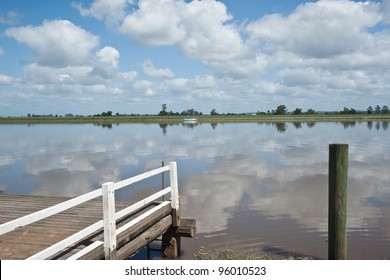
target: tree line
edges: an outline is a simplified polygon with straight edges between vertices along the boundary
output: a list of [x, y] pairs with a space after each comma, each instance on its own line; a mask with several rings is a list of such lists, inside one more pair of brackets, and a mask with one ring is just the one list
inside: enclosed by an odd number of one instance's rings
[[373, 106], [369, 106], [366, 110], [367, 111], [360, 111], [353, 108], [350, 108], [344, 107], [343, 110], [337, 111], [333, 111], [317, 112], [313, 109], [312, 108], [308, 109], [305, 113], [301, 108], [296, 108], [294, 111], [290, 112], [288, 111], [286, 106], [282, 104], [282, 105], [277, 106], [277, 108], [270, 111], [264, 112], [259, 112], [259, 111], [255, 114], [260, 115], [285, 115], [290, 114], [295, 115], [308, 114], [306, 115], [321, 114], [319, 113], [326, 114], [389, 114], [390, 112], [389, 107], [386, 105], [382, 106], [376, 105], [374, 110]]
[[[302, 108], [297, 108], [290, 112], [285, 105], [281, 104], [274, 109], [266, 111], [268, 112], [258, 111], [255, 113], [224, 113], [222, 114], [218, 113], [216, 109], [212, 109], [209, 114], [213, 116], [220, 115], [246, 115], [250, 114], [261, 115], [303, 115], [326, 114], [370, 114], [390, 114], [390, 108], [386, 105], [382, 106], [378, 105], [374, 106], [375, 107], [370, 106], [364, 111], [345, 107], [339, 111], [325, 111], [318, 112], [311, 108], [306, 111], [303, 111]], [[162, 116], [202, 116], [203, 113], [192, 108], [181, 111], [183, 112], [179, 112], [167, 111], [167, 104], [162, 104], [161, 110], [156, 114], [123, 114], [117, 113], [115, 114], [111, 111], [104, 111], [100, 113], [92, 115], [88, 115], [87, 117], [110, 117], [114, 116], [118, 117], [137, 116], [151, 116], [155, 115]], [[64, 115], [52, 114], [32, 114], [28, 113], [27, 116], [29, 118], [35, 118], [44, 117], [48, 118], [65, 117], [86, 117], [82, 115], [75, 115], [71, 113], [68, 113]]]

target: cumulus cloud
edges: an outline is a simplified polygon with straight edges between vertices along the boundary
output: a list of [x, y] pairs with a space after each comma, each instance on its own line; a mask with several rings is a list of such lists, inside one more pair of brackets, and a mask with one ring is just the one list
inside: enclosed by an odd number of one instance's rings
[[118, 67], [120, 54], [119, 53], [115, 48], [111, 47], [105, 47], [98, 51], [96, 55], [99, 61], [100, 62], [104, 64], [108, 65], [113, 68], [117, 68]]
[[154, 77], [159, 77], [172, 78], [175, 76], [173, 72], [168, 68], [164, 68], [158, 69], [154, 66], [153, 62], [149, 59], [145, 61], [144, 61], [142, 65], [144, 72], [147, 76]]
[[115, 74], [115, 70], [118, 68], [120, 55], [118, 51], [115, 48], [111, 47], [105, 47], [101, 49], [96, 53], [96, 63], [94, 71], [94, 73], [105, 78], [109, 78], [113, 76]]
[[141, 44], [154, 46], [169, 45], [178, 45], [182, 52], [186, 55], [192, 58], [201, 59], [206, 61], [213, 60], [222, 60], [238, 58], [246, 54], [246, 49], [237, 28], [229, 22], [232, 18], [224, 4], [216, 1], [194, 1], [187, 3], [181, 0], [169, 1], [147, 0], [141, 0], [138, 4], [138, 9], [126, 16], [121, 27], [121, 32], [129, 36]]
[[86, 63], [90, 58], [91, 53], [99, 44], [99, 38], [96, 36], [75, 25], [71, 22], [66, 20], [55, 20], [51, 21], [45, 21], [41, 26], [29, 26], [7, 29], [5, 33], [7, 36], [15, 38], [16, 40], [29, 46], [36, 54], [38, 63], [44, 65], [56, 66], [60, 67], [68, 65], [80, 65]]
[[248, 25], [247, 30], [252, 38], [268, 44], [273, 47], [283, 49], [305, 57], [324, 58], [363, 50], [374, 46], [373, 36], [366, 30], [380, 22], [381, 18], [378, 12], [378, 6], [367, 2], [337, 1], [332, 0], [330, 1], [320, 1], [313, 3], [308, 3], [300, 5], [293, 13], [285, 17], [279, 14], [270, 15]]
[[55, 84], [89, 84], [90, 74], [93, 68], [90, 66], [79, 66], [53, 67], [42, 65], [36, 63], [32, 63], [25, 66], [24, 71], [24, 76], [27, 81], [37, 84], [45, 85], [46, 84], [50, 85]]
[[13, 78], [9, 76], [0, 74], [0, 84], [11, 84], [14, 79], [15, 78]]
[[[210, 0], [197, 1], [169, 0], [110, 1], [106, 0], [95, 0], [88, 4], [72, 4], [84, 16], [89, 16], [105, 22], [110, 29], [128, 37], [139, 45], [155, 48], [158, 53], [160, 46], [175, 48], [180, 51], [182, 61], [189, 59], [196, 62], [201, 61], [203, 74], [192, 71], [192, 77], [180, 76], [172, 71], [169, 64], [163, 65], [159, 62], [142, 57], [140, 62], [136, 57], [134, 63], [139, 65], [147, 78], [160, 77], [159, 81], [137, 80], [138, 72], [127, 69], [122, 73], [119, 64], [124, 68], [123, 57], [116, 48], [109, 46], [100, 46], [99, 37], [66, 20], [45, 21], [40, 25], [6, 29], [4, 34], [30, 47], [36, 53], [34, 57], [25, 59], [24, 74], [28, 84], [42, 92], [53, 90], [53, 85], [61, 85], [63, 93], [72, 84], [75, 92], [84, 93], [109, 92], [128, 100], [132, 98], [146, 98], [147, 102], [156, 102], [158, 109], [161, 103], [177, 104], [179, 111], [185, 103], [192, 104], [196, 101], [202, 111], [215, 107], [221, 112], [249, 110], [268, 110], [285, 103], [289, 107], [310, 107], [320, 110], [334, 109], [336, 99], [343, 106], [351, 106], [363, 109], [370, 103], [387, 102], [390, 77], [390, 35], [388, 27], [390, 10], [390, 0], [379, 2], [369, 1], [365, 2], [325, 0], [304, 3], [287, 14], [271, 14], [240, 22], [230, 12], [222, 1]], [[3, 83], [11, 80], [2, 76]], [[133, 55], [128, 47], [129, 57]]]
[[138, 9], [125, 17], [120, 29], [122, 33], [128, 35], [141, 44], [154, 46], [163, 45], [171, 45], [179, 42], [186, 36], [184, 26], [181, 25], [181, 19], [177, 11], [182, 11], [185, 5], [182, 1], [175, 1], [141, 0], [138, 4]]
[[110, 46], [106, 46], [97, 50], [100, 44], [99, 37], [92, 34], [66, 20], [54, 20], [52, 21], [45, 21], [41, 26], [29, 26], [7, 29], [5, 34], [30, 47], [36, 55], [36, 59], [27, 64], [24, 69], [24, 75], [30, 81], [34, 81], [41, 84], [47, 83], [51, 84], [56, 83], [90, 84], [99, 82], [103, 79], [107, 79], [116, 75], [119, 64], [120, 54], [118, 50]]
[[156, 86], [154, 83], [147, 80], [138, 80], [140, 81], [135, 81], [133, 84], [133, 89], [134, 89], [136, 93], [146, 96], [154, 96], [156, 93]]
[[194, 80], [194, 87], [197, 88], [211, 88], [217, 85], [217, 81], [216, 80], [213, 76], [209, 75], [197, 75]]
[[[7, 36], [25, 44], [33, 50], [36, 55], [23, 66], [23, 78], [19, 80], [5, 75], [0, 75], [0, 84], [10, 85], [17, 89], [37, 95], [34, 101], [43, 100], [43, 96], [47, 97], [45, 105], [51, 100], [54, 102], [75, 101], [79, 104], [97, 102], [106, 102], [105, 96], [109, 95], [109, 101], [114, 102], [124, 96], [132, 89], [138, 73], [134, 71], [119, 72], [120, 52], [112, 46], [100, 47], [99, 37], [94, 35], [66, 20], [54, 20], [46, 21], [41, 25], [10, 28], [4, 32]], [[10, 100], [24, 95], [8, 95]], [[147, 93], [152, 93], [147, 88]]]
[[388, 24], [390, 23], [390, 0], [383, 0], [382, 4], [381, 5], [381, 10], [383, 14], [383, 21]]
[[131, 1], [127, 0], [95, 0], [90, 6], [89, 8], [83, 8], [82, 3], [72, 3], [73, 7], [79, 10], [80, 14], [83, 16], [90, 16], [94, 17], [99, 20], [104, 20], [108, 26], [115, 26], [118, 22], [122, 21], [125, 15], [125, 10], [127, 6]]

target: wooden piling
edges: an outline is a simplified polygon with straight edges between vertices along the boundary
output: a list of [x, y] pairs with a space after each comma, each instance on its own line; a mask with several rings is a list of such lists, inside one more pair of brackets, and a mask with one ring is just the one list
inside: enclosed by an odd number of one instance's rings
[[348, 172], [348, 144], [331, 144], [329, 147], [329, 186], [328, 233], [328, 258], [331, 260], [340, 260], [348, 258], [347, 257], [346, 219], [347, 207], [347, 194]]
[[180, 256], [181, 252], [181, 237], [185, 237], [192, 238], [196, 235], [196, 219], [180, 219], [180, 227], [171, 227], [168, 231], [163, 234], [162, 239], [162, 256], [169, 258], [174, 259]]

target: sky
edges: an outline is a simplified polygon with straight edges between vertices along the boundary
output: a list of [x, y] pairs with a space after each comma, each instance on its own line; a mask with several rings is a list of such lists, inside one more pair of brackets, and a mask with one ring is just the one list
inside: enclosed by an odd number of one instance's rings
[[109, 111], [122, 114], [157, 114], [165, 103], [168, 111], [181, 112], [190, 108], [208, 114], [214, 109], [219, 113], [240, 113], [272, 110], [283, 104], [290, 111], [300, 108], [305, 111], [311, 108], [317, 111], [338, 111], [346, 107], [364, 111], [370, 106], [390, 106], [390, 0], [374, 1], [324, 0], [317, 1], [217, 0], [98, 0], [50, 1], [0, 0], [0, 116], [24, 116], [28, 114], [70, 114], [89, 115]]

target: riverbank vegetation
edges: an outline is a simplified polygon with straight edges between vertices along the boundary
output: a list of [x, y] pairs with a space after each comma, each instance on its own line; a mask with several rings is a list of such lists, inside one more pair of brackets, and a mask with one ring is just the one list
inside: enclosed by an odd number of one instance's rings
[[284, 251], [273, 250], [265, 251], [256, 251], [244, 254], [244, 255], [236, 253], [234, 250], [228, 248], [218, 249], [208, 249], [202, 246], [195, 255], [195, 258], [199, 260], [311, 260], [314, 258], [300, 254]]
[[304, 112], [299, 107], [292, 111], [288, 111], [285, 105], [279, 105], [276, 109], [265, 112], [235, 113], [218, 113], [216, 109], [212, 109], [210, 114], [204, 114], [194, 109], [183, 110], [181, 113], [177, 112], [167, 111], [167, 107], [164, 103], [160, 112], [156, 114], [127, 114], [115, 113], [108, 111], [88, 116], [80, 115], [76, 115], [69, 113], [64, 115], [52, 114], [46, 115], [32, 114], [28, 113], [26, 116], [12, 117], [0, 117], [0, 123], [6, 124], [19, 123], [94, 123], [102, 124], [109, 123], [181, 123], [185, 117], [191, 116], [196, 118], [199, 123], [247, 122], [296, 122], [313, 121], [317, 122], [322, 121], [351, 121], [390, 120], [390, 111], [387, 105], [381, 107], [378, 105], [374, 107], [369, 106], [366, 111], [360, 111], [353, 108], [344, 107], [341, 111], [325, 112], [318, 112], [313, 109], [309, 109]]
[[[197, 123], [214, 123], [237, 122], [300, 122], [345, 121], [361, 121], [390, 120], [390, 114], [386, 115], [381, 114], [379, 115], [357, 114], [352, 115], [348, 114], [342, 115], [325, 114], [317, 115], [307, 115], [303, 114], [298, 116], [296, 115], [240, 115], [236, 114], [232, 115], [225, 115], [224, 114], [215, 116], [207, 115], [197, 116]], [[24, 124], [45, 123], [98, 123], [96, 124], [115, 123], [179, 123], [183, 122], [183, 116], [167, 116], [145, 115], [130, 115], [128, 116], [93, 117], [87, 116], [76, 116], [68, 117], [60, 116], [56, 117], [52, 116], [26, 117], [0, 117], [0, 123], [7, 124], [26, 123]]]

